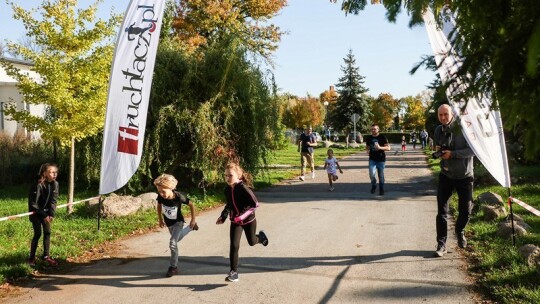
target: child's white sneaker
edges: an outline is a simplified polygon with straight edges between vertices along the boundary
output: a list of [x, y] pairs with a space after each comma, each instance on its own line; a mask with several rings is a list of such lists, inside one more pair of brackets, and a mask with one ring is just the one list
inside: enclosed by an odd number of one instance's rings
[[315, 172], [312, 172], [311, 174], [311, 178], [314, 179], [315, 177]]
[[303, 175], [298, 178], [302, 181], [306, 180], [305, 179], [304, 175]]

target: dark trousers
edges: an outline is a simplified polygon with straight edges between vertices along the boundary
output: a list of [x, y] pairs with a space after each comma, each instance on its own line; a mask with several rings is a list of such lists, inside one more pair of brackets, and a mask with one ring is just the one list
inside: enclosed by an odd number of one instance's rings
[[32, 224], [34, 232], [34, 235], [31, 242], [30, 256], [29, 257], [30, 259], [34, 259], [36, 254], [37, 247], [43, 231], [43, 257], [49, 256], [50, 244], [51, 225], [38, 215], [33, 214], [33, 215], [28, 216]]
[[256, 228], [257, 224], [255, 218], [251, 223], [244, 225], [239, 225], [232, 222], [230, 228], [230, 267], [232, 271], [237, 271], [238, 266], [239, 254], [240, 240], [242, 235], [242, 231], [244, 231], [248, 242], [251, 247], [259, 243], [259, 239], [256, 233]]
[[473, 178], [471, 177], [460, 179], [451, 179], [442, 174], [439, 174], [439, 180], [437, 192], [437, 196], [438, 212], [436, 218], [437, 241], [439, 245], [445, 245], [447, 238], [447, 221], [449, 210], [449, 204], [450, 198], [454, 190], [457, 192], [458, 198], [458, 215], [455, 227], [456, 234], [460, 233], [463, 231], [469, 220], [472, 209]]

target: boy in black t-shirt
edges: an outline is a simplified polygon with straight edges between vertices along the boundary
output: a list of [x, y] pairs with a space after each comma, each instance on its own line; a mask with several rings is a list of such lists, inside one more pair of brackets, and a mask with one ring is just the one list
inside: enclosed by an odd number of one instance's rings
[[[170, 277], [178, 273], [178, 242], [192, 230], [199, 230], [195, 218], [195, 212], [193, 203], [184, 194], [174, 190], [178, 182], [172, 175], [162, 174], [154, 182], [159, 194], [157, 198], [157, 214], [160, 227], [164, 227], [166, 225], [171, 235], [169, 245], [171, 253], [170, 262], [170, 266], [165, 276]], [[182, 204], [189, 205], [191, 216], [190, 224], [184, 228], [184, 218], [181, 211]]]
[[376, 171], [379, 179], [379, 194], [384, 196], [384, 174], [385, 162], [386, 158], [385, 151], [390, 151], [390, 146], [387, 139], [384, 135], [379, 134], [379, 127], [376, 123], [371, 126], [371, 135], [366, 136], [365, 140], [366, 144], [366, 150], [369, 155], [369, 174], [371, 182], [371, 193], [374, 194], [377, 187], [377, 180], [375, 175]]

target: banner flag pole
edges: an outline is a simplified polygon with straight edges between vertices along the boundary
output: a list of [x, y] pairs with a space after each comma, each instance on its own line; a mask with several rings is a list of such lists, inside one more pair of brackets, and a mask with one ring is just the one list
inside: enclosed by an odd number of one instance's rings
[[111, 69], [102, 150], [99, 194], [108, 194], [124, 186], [138, 169], [141, 160], [146, 123], [147, 114], [153, 74], [164, 10], [166, 4], [166, 0], [131, 0], [118, 33], [115, 51]]

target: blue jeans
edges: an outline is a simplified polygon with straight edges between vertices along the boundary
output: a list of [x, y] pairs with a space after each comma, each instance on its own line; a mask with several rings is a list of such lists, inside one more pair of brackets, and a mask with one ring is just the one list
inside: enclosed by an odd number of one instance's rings
[[369, 160], [369, 174], [371, 181], [371, 183], [372, 187], [376, 187], [377, 181], [375, 174], [377, 173], [378, 175], [379, 181], [379, 185], [380, 189], [384, 189], [384, 176], [385, 162], [383, 161], [377, 162], [379, 161]]
[[184, 228], [184, 222], [177, 222], [173, 225], [168, 227], [171, 237], [169, 241], [169, 246], [171, 255], [170, 260], [170, 267], [177, 267], [178, 263], [178, 254], [179, 256], [178, 242], [183, 239], [183, 237], [193, 230], [187, 224]]

